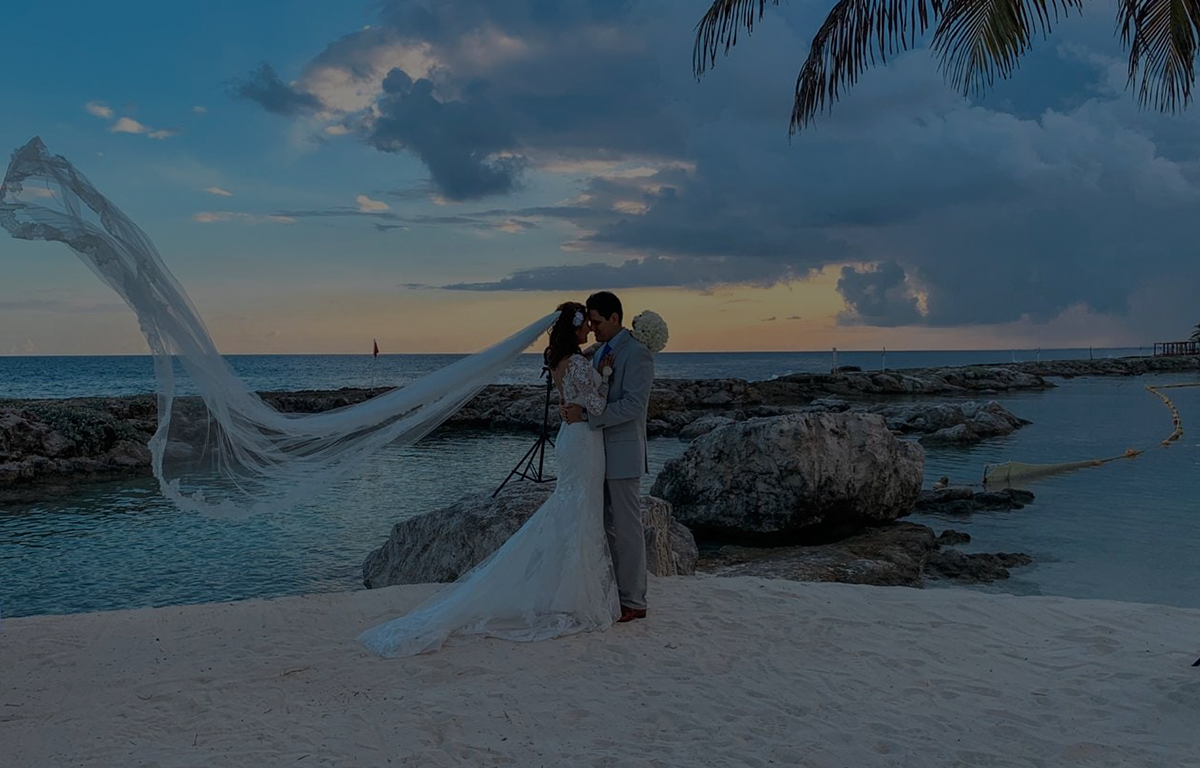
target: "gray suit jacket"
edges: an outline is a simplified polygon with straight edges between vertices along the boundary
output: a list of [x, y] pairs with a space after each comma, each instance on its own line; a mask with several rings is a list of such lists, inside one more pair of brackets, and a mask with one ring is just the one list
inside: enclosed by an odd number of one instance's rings
[[626, 330], [613, 340], [612, 353], [614, 357], [613, 374], [609, 382], [606, 408], [602, 414], [587, 414], [590, 428], [603, 430], [606, 456], [606, 479], [630, 479], [639, 478], [648, 471], [646, 442], [647, 411], [654, 374], [654, 362], [652, 353]]

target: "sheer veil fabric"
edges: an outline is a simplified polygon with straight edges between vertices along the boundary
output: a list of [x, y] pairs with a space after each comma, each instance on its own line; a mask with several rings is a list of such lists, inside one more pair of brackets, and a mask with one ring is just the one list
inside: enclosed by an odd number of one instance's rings
[[[149, 443], [154, 473], [164, 494], [181, 508], [225, 516], [289, 507], [328, 487], [331, 479], [359, 467], [361, 460], [384, 445], [413, 443], [437, 427], [495, 378], [552, 325], [558, 313], [550, 313], [494, 345], [413, 382], [356, 405], [313, 414], [284, 413], [271, 408], [241, 381], [218, 351], [195, 307], [145, 234], [62, 156], [51, 155], [38, 137], [15, 152], [0, 188], [0, 225], [17, 239], [64, 243], [133, 309], [153, 356], [158, 400], [158, 427]], [[172, 417], [177, 401], [177, 371], [188, 376], [203, 402], [203, 429], [189, 429], [204, 438], [203, 455], [208, 459], [199, 467], [174, 461]], [[570, 435], [565, 444], [584, 442], [584, 435]]]

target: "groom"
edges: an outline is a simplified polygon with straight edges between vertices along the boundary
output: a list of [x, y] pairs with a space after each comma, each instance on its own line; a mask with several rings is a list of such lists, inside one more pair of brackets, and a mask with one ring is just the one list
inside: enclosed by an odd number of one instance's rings
[[602, 414], [589, 414], [576, 404], [562, 408], [562, 416], [570, 424], [586, 419], [591, 429], [603, 430], [606, 460], [606, 476], [604, 494], [604, 521], [621, 603], [620, 623], [642, 618], [647, 614], [646, 592], [647, 580], [645, 537], [640, 506], [640, 479], [647, 470], [646, 431], [647, 411], [654, 371], [653, 354], [623, 327], [623, 310], [620, 300], [611, 292], [603, 291], [591, 295], [586, 302], [591, 327], [602, 348], [595, 353], [593, 360], [598, 369], [610, 352], [614, 358], [605, 409]]

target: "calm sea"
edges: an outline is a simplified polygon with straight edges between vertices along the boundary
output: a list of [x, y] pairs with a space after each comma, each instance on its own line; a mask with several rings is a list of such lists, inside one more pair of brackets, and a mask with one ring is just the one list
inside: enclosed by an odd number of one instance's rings
[[[462, 355], [382, 355], [375, 361], [368, 355], [231, 355], [226, 358], [244, 381], [255, 391], [334, 389], [345, 387], [398, 386], [459, 360]], [[153, 369], [149, 356], [0, 356], [0, 398], [54, 398], [127, 395], [154, 391]], [[829, 372], [832, 355], [830, 351], [811, 352], [663, 353], [656, 357], [656, 375], [661, 378], [738, 378], [761, 381], [789, 373]], [[837, 365], [856, 365], [866, 370], [925, 367], [1062, 359], [1102, 358], [1149, 354], [1147, 348], [958, 351], [838, 352]], [[500, 376], [499, 383], [527, 383], [536, 381], [541, 372], [541, 355], [527, 353]]]
[[[237, 523], [181, 513], [162, 501], [152, 480], [80, 484], [72, 495], [33, 503], [0, 505], [0, 601], [5, 617], [228, 600], [359, 588], [362, 558], [385, 539], [395, 521], [450, 502], [464, 493], [494, 489], [533, 440], [530, 435], [452, 431], [376, 455], [360, 471], [302, 507]], [[1031, 487], [1038, 499], [1024, 510], [916, 520], [940, 530], [951, 527], [973, 535], [969, 551], [1024, 551], [1036, 557], [1036, 565], [1014, 571], [1014, 578], [984, 590], [1116, 599], [1200, 607], [1200, 504], [1200, 387], [1169, 390], [1186, 429], [1183, 441], [1133, 459], [1043, 480]], [[1051, 391], [998, 396], [1004, 406], [1035, 423], [1010, 436], [967, 449], [928, 448], [926, 484], [943, 474], [958, 482], [978, 482], [984, 464], [1003, 461], [1060, 462], [1117, 455], [1129, 447], [1152, 447], [1171, 431], [1170, 414], [1160, 401], [1143, 390], [1146, 383], [1200, 383], [1200, 377], [1180, 375], [1125, 379], [1075, 379]], [[140, 392], [153, 389], [146, 358], [0, 358], [0, 397], [53, 397]], [[257, 389], [332, 388], [370, 384], [370, 360], [343, 356], [233, 356], [232, 363]], [[659, 376], [768, 378], [790, 372], [828, 370], [829, 353], [743, 353], [735, 354], [662, 354], [658, 363]], [[1033, 352], [888, 352], [888, 368], [1034, 359]], [[449, 356], [380, 356], [376, 383], [402, 383], [455, 358]], [[655, 439], [651, 445], [652, 475], [687, 446], [676, 439]], [[533, 381], [538, 374], [537, 358], [531, 355], [506, 374], [509, 381]], [[839, 363], [879, 368], [879, 353], [839, 353]], [[1042, 350], [1042, 359], [1089, 356], [1085, 350]], [[1096, 350], [1093, 356], [1117, 356], [1126, 350]]]

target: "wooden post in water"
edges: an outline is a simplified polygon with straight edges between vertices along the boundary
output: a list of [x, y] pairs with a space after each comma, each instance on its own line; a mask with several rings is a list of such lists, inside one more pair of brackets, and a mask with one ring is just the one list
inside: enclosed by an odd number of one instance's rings
[[833, 346], [832, 350], [831, 367], [830, 375], [836, 375], [838, 371], [837, 354], [837, 348]]
[[882, 347], [881, 360], [881, 370], [886, 372], [886, 346]]

